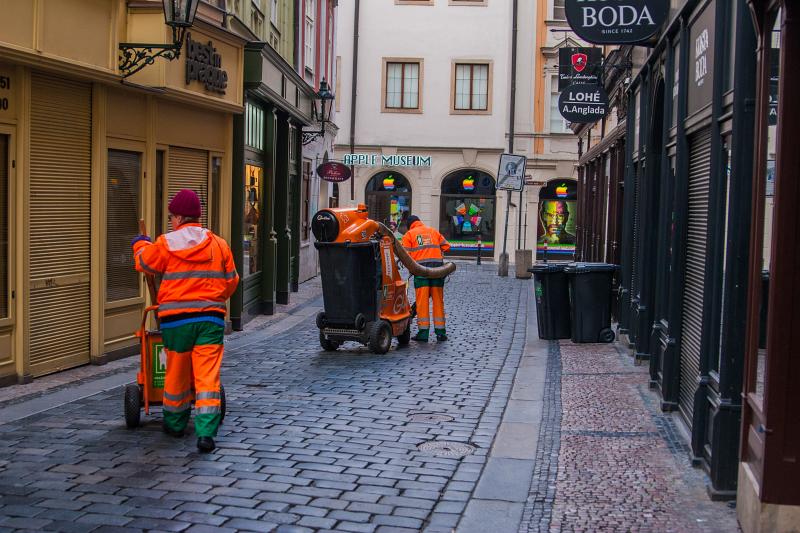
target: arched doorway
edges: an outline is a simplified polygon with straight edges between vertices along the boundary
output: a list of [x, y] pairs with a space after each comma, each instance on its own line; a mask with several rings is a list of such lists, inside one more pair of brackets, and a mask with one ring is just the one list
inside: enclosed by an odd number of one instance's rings
[[370, 218], [385, 223], [392, 221], [397, 223], [399, 230], [403, 233], [407, 231], [406, 219], [411, 214], [412, 189], [408, 179], [400, 173], [391, 171], [384, 171], [376, 174], [368, 182], [365, 193], [367, 206]]
[[442, 182], [441, 190], [440, 231], [451, 245], [448, 255], [463, 256], [477, 256], [479, 241], [481, 256], [492, 257], [494, 253], [495, 223], [496, 208], [495, 201], [496, 193], [494, 177], [484, 172], [472, 168], [453, 172], [446, 176]]
[[577, 181], [569, 179], [559, 179], [548, 182], [547, 186], [541, 189], [539, 195], [539, 205], [537, 231], [537, 258], [541, 259], [545, 258], [559, 260], [572, 260], [575, 254], [576, 238], [577, 198]]

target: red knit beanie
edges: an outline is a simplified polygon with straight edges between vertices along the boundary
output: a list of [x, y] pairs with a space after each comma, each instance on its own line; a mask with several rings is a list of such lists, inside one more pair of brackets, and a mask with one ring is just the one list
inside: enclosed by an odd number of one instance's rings
[[169, 212], [176, 215], [193, 218], [201, 218], [201, 204], [197, 195], [193, 190], [187, 189], [181, 189], [174, 197], [168, 205]]

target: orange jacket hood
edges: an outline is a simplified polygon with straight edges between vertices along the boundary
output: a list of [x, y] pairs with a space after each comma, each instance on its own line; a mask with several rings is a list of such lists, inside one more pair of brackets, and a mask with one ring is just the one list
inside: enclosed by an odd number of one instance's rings
[[174, 231], [163, 235], [166, 250], [172, 255], [181, 260], [196, 263], [204, 263], [209, 261], [213, 258], [212, 247], [211, 248], [212, 240], [210, 231], [202, 227], [198, 224], [184, 224]]

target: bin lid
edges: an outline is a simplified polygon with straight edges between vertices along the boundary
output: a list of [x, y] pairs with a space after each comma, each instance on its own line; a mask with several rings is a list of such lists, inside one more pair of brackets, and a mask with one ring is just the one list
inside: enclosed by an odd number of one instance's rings
[[618, 265], [603, 263], [574, 262], [576, 263], [570, 263], [564, 267], [564, 271], [568, 273], [583, 273], [606, 272], [612, 272], [618, 269]]
[[527, 269], [527, 271], [533, 273], [537, 274], [548, 273], [559, 273], [564, 272], [564, 270], [566, 263], [535, 263], [532, 267]]

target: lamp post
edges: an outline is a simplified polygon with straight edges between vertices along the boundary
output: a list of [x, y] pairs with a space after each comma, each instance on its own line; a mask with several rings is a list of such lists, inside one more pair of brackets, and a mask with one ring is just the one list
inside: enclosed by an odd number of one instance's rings
[[[312, 110], [312, 118], [316, 120], [320, 123], [320, 127], [319, 131], [302, 131], [302, 144], [306, 145], [325, 135], [326, 130], [325, 125], [330, 122], [330, 118], [333, 108], [334, 95], [329, 89], [327, 81], [324, 77], [320, 83], [320, 87], [314, 98]], [[319, 111], [317, 105], [317, 101], [319, 101]]]
[[168, 60], [173, 60], [179, 57], [187, 29], [193, 25], [198, 5], [200, 0], [163, 0], [165, 24], [171, 28], [173, 40], [171, 44], [119, 43], [119, 66], [123, 79], [154, 63], [157, 58], [162, 57]]

